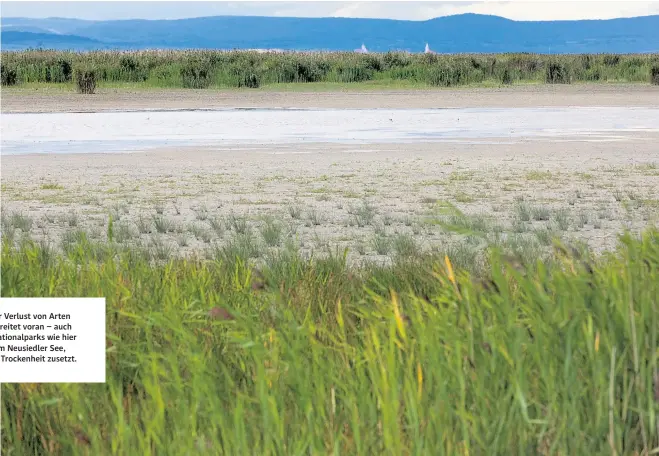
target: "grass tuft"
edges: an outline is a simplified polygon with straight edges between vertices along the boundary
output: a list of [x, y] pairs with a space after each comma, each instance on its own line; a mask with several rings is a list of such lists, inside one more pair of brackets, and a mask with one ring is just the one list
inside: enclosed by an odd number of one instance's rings
[[260, 232], [264, 240], [268, 246], [272, 247], [276, 246], [280, 243], [283, 231], [283, 226], [269, 217], [264, 220], [264, 225], [260, 228]]

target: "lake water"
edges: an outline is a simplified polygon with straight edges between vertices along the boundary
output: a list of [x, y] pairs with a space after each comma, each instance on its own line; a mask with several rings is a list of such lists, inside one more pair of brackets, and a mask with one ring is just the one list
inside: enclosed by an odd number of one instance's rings
[[535, 140], [622, 141], [639, 134], [659, 132], [659, 109], [625, 107], [564, 108], [454, 109], [421, 109], [399, 110], [377, 109], [352, 110], [240, 109], [190, 111], [158, 111], [79, 113], [3, 113], [1, 117], [2, 154], [123, 152], [170, 146], [227, 146], [330, 142], [359, 144], [425, 142], [477, 142]]

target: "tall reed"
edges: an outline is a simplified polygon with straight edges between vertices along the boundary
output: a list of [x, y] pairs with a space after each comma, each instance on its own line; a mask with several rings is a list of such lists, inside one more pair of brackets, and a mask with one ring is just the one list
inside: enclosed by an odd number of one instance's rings
[[9, 454], [228, 454], [394, 454], [504, 454], [650, 454], [659, 447], [659, 232], [650, 229], [641, 238], [623, 237], [619, 249], [598, 259], [562, 252], [555, 263], [525, 269], [493, 253], [490, 272], [486, 278], [473, 277], [453, 265], [449, 258], [409, 258], [392, 265], [350, 270], [341, 254], [313, 261], [283, 249], [258, 272], [240, 257], [205, 262], [173, 259], [163, 264], [150, 263], [137, 251], [118, 251], [110, 245], [94, 248], [83, 238], [64, 256], [29, 243], [16, 248], [4, 243], [1, 274], [2, 296], [102, 296], [107, 298], [107, 384], [22, 384], [2, 385], [2, 449]]
[[[466, 84], [532, 82], [562, 83], [603, 81], [647, 83], [659, 59], [658, 54], [626, 55], [557, 55], [523, 54], [475, 54], [445, 55], [390, 52], [382, 54], [330, 53], [283, 53], [246, 51], [166, 50], [123, 52], [116, 51], [74, 52], [33, 50], [18, 52], [2, 52], [3, 75], [15, 74], [15, 83], [66, 83], [72, 81], [72, 69], [79, 66], [94, 67], [98, 83], [123, 82], [155, 87], [205, 88], [212, 87], [257, 87], [270, 84], [319, 82], [356, 83], [371, 81], [404, 81], [432, 86], [447, 87]], [[12, 79], [3, 77], [3, 85], [9, 85]]]

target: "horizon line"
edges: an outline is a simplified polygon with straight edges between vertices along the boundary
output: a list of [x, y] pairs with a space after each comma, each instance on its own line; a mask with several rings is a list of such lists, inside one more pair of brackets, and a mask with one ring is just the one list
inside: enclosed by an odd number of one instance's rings
[[125, 22], [129, 21], [170, 22], [200, 19], [249, 17], [275, 19], [297, 19], [320, 20], [334, 19], [355, 20], [368, 20], [394, 22], [412, 22], [419, 23], [428, 22], [444, 18], [466, 16], [476, 16], [497, 18], [512, 22], [586, 22], [602, 22], [629, 19], [633, 19], [653, 17], [659, 17], [659, 14], [653, 14], [630, 16], [622, 16], [613, 18], [601, 19], [566, 19], [544, 20], [525, 20], [511, 19], [506, 17], [493, 14], [471, 13], [454, 14], [444, 15], [422, 20], [416, 19], [400, 19], [365, 17], [329, 16], [321, 17], [297, 16], [275, 16], [251, 14], [230, 14], [202, 16], [168, 19], [130, 18], [124, 19], [86, 19], [71, 17], [54, 16], [40, 17], [11, 16], [7, 17], [0, 15], [0, 27], [5, 20], [15, 19], [28, 20], [74, 20], [84, 22]]

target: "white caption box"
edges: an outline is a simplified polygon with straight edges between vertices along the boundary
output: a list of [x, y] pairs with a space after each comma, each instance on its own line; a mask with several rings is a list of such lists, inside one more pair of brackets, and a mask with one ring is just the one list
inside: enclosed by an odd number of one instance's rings
[[104, 298], [0, 298], [0, 383], [104, 383], [106, 379], [106, 306]]

